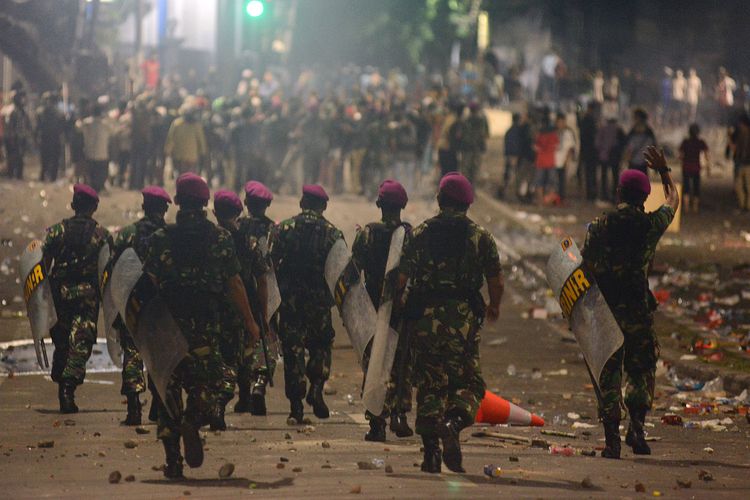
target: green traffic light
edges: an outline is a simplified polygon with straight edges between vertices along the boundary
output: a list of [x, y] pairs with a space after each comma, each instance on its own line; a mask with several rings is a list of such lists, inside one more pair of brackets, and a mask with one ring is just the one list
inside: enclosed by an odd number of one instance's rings
[[264, 3], [260, 0], [250, 0], [246, 6], [246, 13], [251, 17], [259, 17], [263, 14], [264, 10]]

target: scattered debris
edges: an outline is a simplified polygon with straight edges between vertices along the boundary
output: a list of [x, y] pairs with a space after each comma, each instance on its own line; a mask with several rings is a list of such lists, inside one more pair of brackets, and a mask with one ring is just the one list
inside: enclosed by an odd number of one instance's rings
[[677, 486], [680, 488], [685, 489], [690, 489], [692, 486], [692, 481], [688, 480], [686, 480], [676, 479]]
[[294, 467], [292, 470], [293, 472], [298, 473], [302, 472], [302, 467]]
[[502, 474], [502, 468], [499, 466], [493, 464], [489, 464], [484, 466], [483, 471], [486, 476], [492, 478], [500, 477]]
[[706, 447], [702, 450], [705, 452], [709, 454], [713, 454], [714, 453], [714, 449], [711, 447]]
[[44, 441], [40, 441], [37, 443], [37, 447], [40, 448], [53, 448], [56, 441], [52, 440], [46, 440]]
[[714, 479], [714, 477], [712, 473], [708, 471], [704, 470], [700, 470], [698, 474], [699, 479], [700, 479], [707, 482], [715, 480]]
[[125, 482], [134, 482], [135, 480], [135, 476], [131, 474], [132, 475], [129, 475], [124, 478]]
[[353, 487], [352, 487], [350, 491], [348, 492], [351, 494], [361, 494], [362, 490], [362, 486], [361, 485], [357, 485]]
[[231, 477], [234, 472], [236, 466], [232, 463], [228, 462], [221, 466], [221, 467], [218, 472], [220, 478], [222, 479], [226, 479], [230, 477]]
[[111, 484], [116, 484], [120, 482], [122, 478], [122, 474], [118, 471], [114, 471], [109, 474], [108, 481]]
[[585, 489], [589, 489], [593, 488], [593, 483], [590, 477], [586, 476], [581, 482], [581, 487]]
[[321, 443], [321, 447], [325, 449], [330, 449], [331, 447], [330, 443], [326, 441], [325, 441]]
[[131, 439], [124, 442], [124, 447], [128, 449], [133, 449], [137, 447], [138, 445], [138, 443], [134, 440]]
[[276, 468], [279, 469], [284, 469], [285, 467], [285, 463], [280, 462], [276, 464]]
[[511, 455], [510, 457], [509, 455], [509, 461], [512, 462], [519, 462], [519, 457]]
[[520, 436], [489, 431], [480, 431], [472, 433], [472, 437], [488, 437], [497, 439], [501, 441], [513, 442], [514, 443], [532, 445], [533, 447], [532, 439], [524, 436]]
[[554, 430], [542, 429], [541, 434], [553, 436], [564, 437], [574, 439], [578, 436], [574, 433], [559, 431]]
[[370, 462], [362, 461], [358, 461], [357, 464], [359, 470], [374, 470], [378, 468], [374, 463]]
[[389, 464], [390, 465], [386, 465], [384, 471], [385, 469], [385, 473], [390, 474], [392, 474], [394, 471], [393, 467]]
[[150, 434], [151, 431], [144, 427], [140, 426], [135, 428], [135, 433], [141, 435]]
[[636, 481], [635, 484], [634, 488], [636, 492], [643, 493], [647, 492], [646, 491], [644, 484], [639, 481]]

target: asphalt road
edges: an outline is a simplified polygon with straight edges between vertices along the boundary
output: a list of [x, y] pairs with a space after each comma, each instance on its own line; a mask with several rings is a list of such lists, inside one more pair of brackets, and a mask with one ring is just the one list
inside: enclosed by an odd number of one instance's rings
[[[333, 414], [327, 421], [313, 421], [309, 428], [288, 427], [285, 422], [288, 408], [280, 369], [269, 395], [268, 417], [228, 414], [229, 431], [206, 434], [206, 461], [200, 469], [186, 469], [186, 482], [167, 482], [156, 468], [164, 461], [154, 425], [145, 425], [146, 435], [118, 424], [125, 414], [124, 400], [119, 394], [119, 373], [95, 373], [77, 393], [81, 413], [68, 417], [57, 413], [56, 386], [39, 374], [0, 379], [0, 474], [4, 498], [148, 498], [207, 497], [234, 498], [246, 495], [287, 498], [347, 496], [381, 498], [480, 498], [484, 497], [535, 498], [626, 497], [648, 496], [746, 498], [750, 483], [749, 426], [744, 416], [729, 414], [682, 417], [690, 420], [731, 419], [724, 432], [662, 425], [661, 415], [684, 402], [663, 375], [657, 382], [657, 410], [647, 419], [654, 455], [635, 458], [626, 448], [620, 462], [584, 456], [552, 456], [546, 449], [470, 436], [478, 428], [463, 432], [466, 474], [429, 475], [419, 471], [420, 442], [417, 438], [397, 439], [389, 434], [386, 444], [365, 443], [362, 438], [367, 428], [359, 398], [361, 373], [345, 334], [338, 325], [330, 387], [336, 393], [326, 397]], [[566, 340], [556, 323], [526, 318], [532, 292], [514, 277], [509, 282], [498, 323], [487, 326], [482, 333], [482, 369], [489, 389], [546, 418], [546, 429], [576, 433], [575, 439], [541, 434], [539, 429], [499, 428], [498, 432], [541, 439], [587, 451], [604, 446], [597, 422], [594, 395], [576, 344]], [[69, 188], [44, 186], [46, 197], [40, 197], [38, 184], [1, 183], [0, 209], [4, 219], [2, 237], [15, 241], [15, 247], [2, 246], [2, 258], [20, 249], [28, 232], [42, 233], [43, 227], [64, 216]], [[377, 208], [361, 199], [347, 196], [334, 198], [326, 215], [343, 230], [351, 243], [356, 222], [362, 224], [377, 218]], [[107, 225], [121, 225], [138, 210], [137, 194], [115, 192], [103, 198], [100, 218]], [[0, 341], [29, 336], [23, 319], [4, 318], [0, 320]], [[278, 220], [296, 212], [296, 198], [278, 197], [269, 213]], [[404, 217], [415, 223], [435, 208], [430, 201], [412, 200]], [[504, 218], [494, 205], [481, 203], [469, 214], [481, 223]], [[11, 297], [16, 294], [13, 274], [0, 276], [0, 294]], [[220, 480], [218, 468], [229, 461], [237, 466], [231, 478]], [[503, 468], [499, 478], [486, 478], [481, 470], [488, 463]], [[357, 464], [383, 460], [384, 466], [364, 471]], [[107, 482], [111, 472], [119, 470], [123, 479], [118, 485]], [[574, 423], [595, 425], [591, 428], [572, 428]], [[512, 363], [516, 375], [507, 374]]]

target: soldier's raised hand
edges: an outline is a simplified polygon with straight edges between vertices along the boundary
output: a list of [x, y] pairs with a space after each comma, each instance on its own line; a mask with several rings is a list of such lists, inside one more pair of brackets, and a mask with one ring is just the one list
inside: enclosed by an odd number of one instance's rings
[[644, 158], [645, 158], [647, 167], [652, 169], [658, 172], [661, 172], [668, 169], [666, 159], [663, 150], [659, 149], [654, 146], [649, 146], [644, 153]]

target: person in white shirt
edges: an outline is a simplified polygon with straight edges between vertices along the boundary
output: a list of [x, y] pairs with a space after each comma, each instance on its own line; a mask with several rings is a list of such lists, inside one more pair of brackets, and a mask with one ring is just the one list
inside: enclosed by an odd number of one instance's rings
[[558, 144], [555, 153], [555, 163], [558, 180], [558, 194], [561, 202], [565, 199], [566, 193], [566, 183], [567, 173], [575, 158], [576, 144], [575, 136], [572, 130], [567, 124], [566, 116], [562, 113], [557, 113], [555, 125], [558, 133]]
[[696, 121], [697, 114], [697, 110], [702, 91], [702, 82], [694, 68], [689, 69], [689, 75], [687, 79], [686, 95], [686, 99], [689, 109], [689, 122], [692, 123]]
[[109, 151], [110, 142], [113, 135], [113, 129], [109, 122], [103, 115], [103, 110], [101, 105], [97, 103], [94, 105], [91, 116], [84, 119], [81, 125], [81, 131], [83, 135], [83, 147], [87, 170], [86, 175], [88, 183], [98, 192], [102, 191], [108, 175], [108, 168], [110, 156]]
[[683, 118], [686, 104], [687, 81], [682, 70], [676, 70], [672, 85], [672, 102], [674, 107], [672, 120], [676, 123], [681, 123]]

